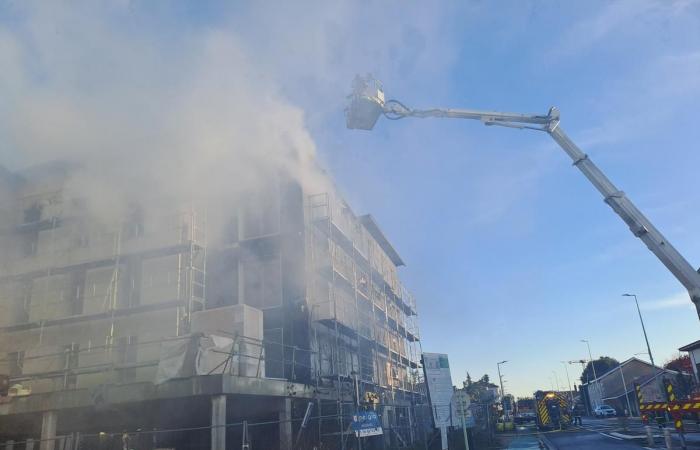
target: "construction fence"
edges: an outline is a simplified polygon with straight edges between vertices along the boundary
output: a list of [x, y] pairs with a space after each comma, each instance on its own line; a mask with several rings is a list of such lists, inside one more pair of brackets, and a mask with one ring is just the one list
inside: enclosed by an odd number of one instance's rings
[[[287, 448], [304, 449], [350, 450], [358, 448], [358, 439], [351, 429], [351, 421], [358, 408], [351, 404], [345, 404], [334, 414], [312, 414], [307, 417], [299, 417], [287, 420], [241, 420], [225, 424], [227, 448], [239, 448], [243, 450], [279, 448], [283, 429], [291, 429], [291, 442]], [[8, 440], [0, 443], [0, 448], [7, 450], [146, 450], [168, 449], [188, 450], [211, 449], [212, 432], [218, 427], [207, 426], [181, 427], [183, 428], [115, 430], [96, 432], [73, 432], [61, 434], [49, 439]], [[400, 407], [377, 406], [376, 410], [382, 421], [383, 434], [362, 439], [363, 448], [399, 449], [428, 448], [438, 437], [426, 419], [431, 414], [428, 404]], [[332, 431], [337, 427], [329, 428], [325, 424], [343, 422], [342, 432]]]

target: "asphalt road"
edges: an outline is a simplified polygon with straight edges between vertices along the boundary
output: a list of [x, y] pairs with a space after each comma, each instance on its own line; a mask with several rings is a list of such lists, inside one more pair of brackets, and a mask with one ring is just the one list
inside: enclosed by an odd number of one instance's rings
[[[615, 418], [603, 419], [596, 419], [591, 418], [583, 420], [583, 427], [572, 427], [567, 430], [539, 433], [533, 425], [518, 426], [514, 432], [499, 435], [501, 448], [511, 450], [539, 450], [539, 439], [544, 438], [551, 444], [552, 450], [607, 450], [643, 450], [647, 440], [642, 437], [644, 433], [644, 425], [637, 419], [629, 419], [624, 423]], [[687, 435], [689, 450], [700, 450], [700, 433], [695, 432]], [[654, 449], [665, 448], [662, 438], [657, 428], [653, 428], [656, 440]], [[677, 435], [673, 433], [674, 446], [678, 445]], [[633, 435], [639, 436], [639, 439], [624, 439]]]
[[583, 430], [579, 431], [569, 431], [552, 433], [548, 433], [546, 437], [557, 450], [604, 450], [608, 449], [613, 450], [639, 450], [643, 448], [638, 444], [609, 436], [596, 432]]
[[[545, 433], [544, 435], [557, 450], [580, 449], [584, 450], [605, 449], [635, 449], [639, 450], [645, 448], [646, 442], [644, 438], [629, 440], [613, 434], [621, 433], [627, 436], [631, 435], [644, 436], [644, 425], [637, 419], [628, 419], [625, 430], [622, 423], [615, 418], [610, 419], [588, 419], [583, 421], [583, 427], [575, 427], [564, 431]], [[686, 434], [689, 450], [700, 450], [700, 437], [696, 431], [695, 433]], [[655, 443], [655, 448], [665, 448], [662, 437], [658, 428], [654, 427]], [[673, 432], [674, 447], [679, 444], [677, 433]]]

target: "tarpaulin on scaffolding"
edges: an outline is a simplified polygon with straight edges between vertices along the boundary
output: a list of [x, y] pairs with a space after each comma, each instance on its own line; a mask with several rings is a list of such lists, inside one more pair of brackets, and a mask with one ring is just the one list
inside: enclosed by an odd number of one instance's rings
[[172, 379], [189, 377], [194, 375], [194, 361], [197, 337], [187, 337], [189, 338], [178, 339], [161, 342], [159, 361], [156, 376], [155, 384], [159, 384]]
[[241, 336], [233, 338], [216, 335], [207, 335], [200, 338], [195, 363], [195, 374], [200, 375], [220, 374], [224, 373], [232, 375], [252, 377], [265, 377], [264, 354], [262, 342]]
[[239, 359], [237, 353], [237, 349], [234, 349], [234, 340], [228, 337], [213, 335], [208, 336], [202, 336], [199, 341], [199, 344], [195, 361], [195, 373], [198, 375], [207, 375], [211, 374], [232, 373], [232, 367], [237, 366]]

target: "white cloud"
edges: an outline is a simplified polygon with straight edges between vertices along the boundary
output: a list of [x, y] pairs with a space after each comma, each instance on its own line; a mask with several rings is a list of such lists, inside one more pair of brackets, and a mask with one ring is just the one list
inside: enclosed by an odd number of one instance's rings
[[612, 47], [622, 43], [624, 45], [634, 41], [625, 39], [638, 33], [654, 35], [650, 31], [655, 25], [665, 27], [672, 21], [682, 16], [689, 16], [688, 11], [700, 5], [700, 0], [622, 0], [611, 2], [603, 2], [603, 7], [597, 10], [591, 15], [575, 23], [561, 38], [559, 42], [546, 54], [548, 58], [573, 58], [580, 57], [581, 53], [588, 50]]
[[695, 310], [695, 307], [691, 301], [687, 292], [683, 291], [673, 295], [649, 301], [640, 302], [640, 308], [647, 311], [654, 311], [670, 309], [690, 309]]

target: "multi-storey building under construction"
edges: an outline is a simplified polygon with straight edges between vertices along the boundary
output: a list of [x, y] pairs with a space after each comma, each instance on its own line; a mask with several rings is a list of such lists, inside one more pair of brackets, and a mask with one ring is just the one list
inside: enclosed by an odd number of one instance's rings
[[9, 449], [64, 450], [82, 448], [190, 449], [201, 448], [349, 448], [357, 446], [349, 425], [357, 408], [378, 410], [384, 434], [364, 439], [364, 448], [402, 448], [421, 440], [422, 407], [420, 347], [415, 301], [400, 283], [396, 268], [404, 263], [371, 216], [356, 216], [331, 187], [327, 192], [310, 192], [299, 183], [282, 176], [244, 194], [229, 211], [217, 211], [216, 234], [207, 223], [207, 211], [185, 199], [172, 209], [136, 203], [120, 214], [97, 214], [88, 201], [64, 189], [75, 168], [60, 164], [50, 164], [16, 173], [0, 172], [0, 386], [0, 444]]

